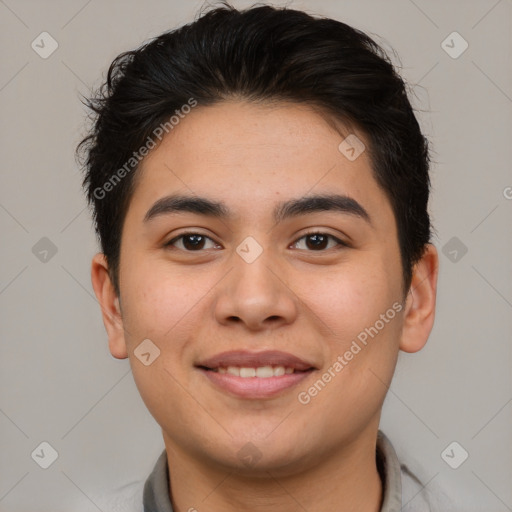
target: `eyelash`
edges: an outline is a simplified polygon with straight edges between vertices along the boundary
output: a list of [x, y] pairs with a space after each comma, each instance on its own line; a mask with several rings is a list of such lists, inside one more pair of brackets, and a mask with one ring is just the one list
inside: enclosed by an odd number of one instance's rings
[[[318, 235], [323, 235], [337, 242], [338, 246], [333, 248], [337, 250], [342, 248], [346, 248], [350, 246], [338, 238], [328, 233], [320, 231], [311, 231], [304, 234], [299, 238], [295, 241], [293, 245], [297, 245], [297, 242], [309, 236]], [[171, 248], [174, 243], [179, 240], [187, 236], [196, 235], [203, 237], [212, 241], [216, 243], [213, 239], [204, 234], [192, 231], [188, 231], [183, 233], [169, 241], [164, 244], [164, 247], [168, 247]], [[184, 249], [178, 249], [187, 252], [201, 252], [205, 249], [202, 249], [195, 251]], [[311, 250], [307, 250], [307, 252], [325, 252], [329, 249], [321, 249], [317, 251]]]

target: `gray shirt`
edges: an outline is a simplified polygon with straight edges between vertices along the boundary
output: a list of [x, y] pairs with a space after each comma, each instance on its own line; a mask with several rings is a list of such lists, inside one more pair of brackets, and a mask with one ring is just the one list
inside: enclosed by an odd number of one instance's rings
[[[379, 429], [378, 433], [376, 457], [377, 465], [383, 486], [383, 501], [380, 512], [433, 512], [449, 510], [450, 503], [445, 496], [442, 502], [438, 499], [442, 496], [437, 496], [427, 489], [411, 471], [404, 464], [400, 464], [394, 449], [389, 439]], [[165, 449], [159, 457], [151, 473], [144, 484], [143, 499], [144, 512], [173, 512], [170, 498], [169, 483], [169, 470]]]

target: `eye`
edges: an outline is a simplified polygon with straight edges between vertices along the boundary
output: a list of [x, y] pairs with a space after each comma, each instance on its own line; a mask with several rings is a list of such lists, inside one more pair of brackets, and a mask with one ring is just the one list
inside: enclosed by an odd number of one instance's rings
[[314, 231], [306, 234], [297, 240], [294, 244], [295, 247], [301, 240], [305, 239], [309, 239], [310, 243], [306, 242], [306, 247], [311, 248], [315, 251], [321, 251], [327, 248], [333, 248], [325, 246], [328, 245], [328, 240], [330, 239], [335, 241], [337, 246], [348, 247], [348, 244], [345, 243], [332, 235], [318, 231]]
[[[207, 240], [211, 241], [215, 246], [219, 246], [211, 238], [205, 235], [199, 233], [193, 232], [185, 232], [166, 243], [165, 242], [165, 247], [174, 246], [179, 249], [184, 250], [190, 252], [198, 251], [205, 248], [205, 244]], [[181, 247], [175, 246], [176, 242], [181, 242]]]
[[[213, 243], [213, 248], [221, 247], [208, 236], [195, 232], [185, 232], [164, 244], [165, 248], [173, 246], [178, 249], [188, 252], [198, 252], [209, 247], [205, 247], [206, 242], [209, 241]], [[302, 239], [309, 240], [310, 243], [306, 242], [306, 248], [316, 251], [320, 251], [334, 247], [328, 247], [330, 239], [335, 242], [334, 246], [348, 247], [348, 245], [336, 237], [319, 231], [315, 231], [307, 233], [298, 239], [292, 246], [296, 247]]]

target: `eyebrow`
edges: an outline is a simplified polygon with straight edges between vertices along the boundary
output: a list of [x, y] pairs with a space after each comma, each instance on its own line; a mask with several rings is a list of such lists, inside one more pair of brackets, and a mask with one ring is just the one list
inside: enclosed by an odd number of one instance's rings
[[[273, 212], [273, 219], [277, 223], [289, 218], [324, 211], [333, 211], [357, 217], [362, 219], [371, 225], [371, 220], [370, 216], [363, 206], [350, 196], [335, 194], [311, 195], [285, 201], [276, 205]], [[174, 213], [185, 212], [222, 219], [229, 219], [235, 216], [224, 203], [203, 197], [177, 194], [163, 197], [156, 201], [147, 212], [144, 218], [144, 224], [159, 216]]]

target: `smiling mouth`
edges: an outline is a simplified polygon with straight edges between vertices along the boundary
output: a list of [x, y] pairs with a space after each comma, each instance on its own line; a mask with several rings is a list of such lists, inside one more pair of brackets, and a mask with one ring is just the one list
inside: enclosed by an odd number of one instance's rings
[[205, 370], [215, 372], [221, 374], [227, 374], [243, 378], [265, 378], [278, 377], [295, 373], [303, 373], [313, 369], [304, 370], [300, 370], [290, 367], [280, 366], [282, 365], [274, 366], [270, 366], [253, 367], [242, 367], [232, 366], [212, 368], [200, 367]]
[[219, 353], [209, 358], [198, 361], [195, 365], [196, 369], [206, 378], [208, 383], [216, 390], [233, 397], [245, 399], [269, 399], [291, 391], [300, 382], [309, 377], [317, 369], [312, 363], [293, 354], [276, 350], [269, 350], [258, 352], [243, 350], [234, 350]]
[[281, 365], [266, 365], [257, 367], [241, 366], [221, 366], [213, 368], [202, 366], [196, 367], [212, 386], [216, 390], [235, 398], [247, 400], [260, 400], [271, 399], [289, 393], [301, 382], [312, 374], [316, 369], [312, 367], [302, 370]]

